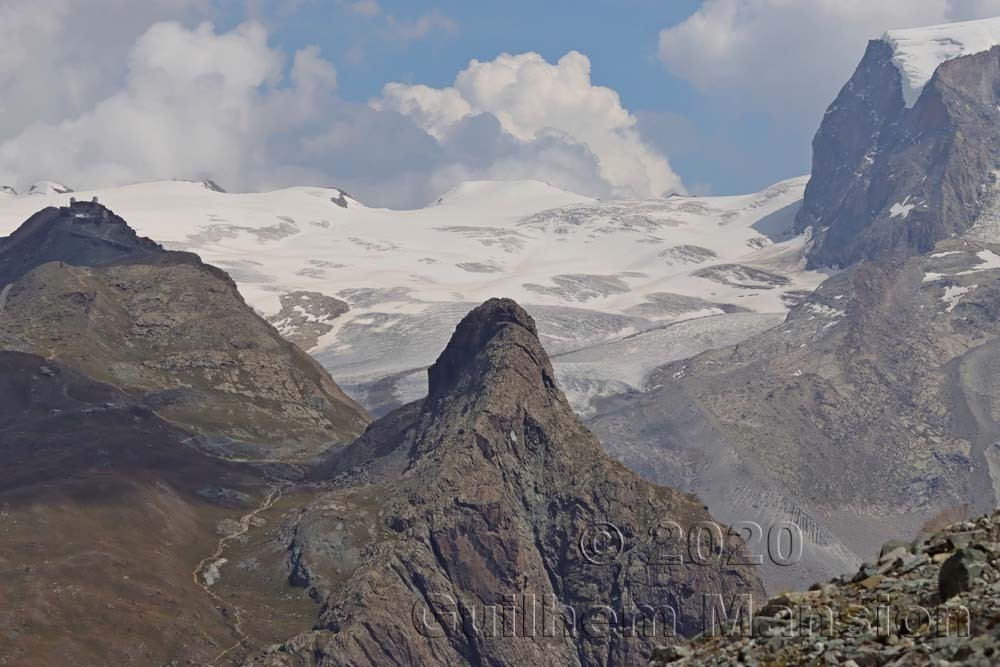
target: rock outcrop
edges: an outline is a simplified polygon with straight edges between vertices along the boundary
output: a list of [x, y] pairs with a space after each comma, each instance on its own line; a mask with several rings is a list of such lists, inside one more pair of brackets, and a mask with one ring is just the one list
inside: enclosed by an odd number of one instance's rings
[[[715, 635], [701, 637], [690, 645], [664, 648], [655, 652], [651, 667], [688, 667], [710, 665], [894, 665], [920, 667], [934, 665], [988, 666], [997, 664], [1000, 654], [1000, 566], [1000, 510], [977, 520], [955, 524], [928, 537], [885, 551], [876, 561], [864, 563], [855, 574], [812, 586], [808, 592], [789, 593], [773, 598], [752, 619], [744, 618], [742, 624], [717, 628]], [[938, 593], [948, 589], [947, 597]]]
[[450, 343], [429, 371], [430, 396], [376, 421], [353, 446], [332, 451], [320, 475], [337, 487], [308, 506], [298, 519], [289, 551], [291, 575], [325, 602], [317, 628], [247, 661], [254, 665], [462, 665], [471, 664], [612, 665], [645, 664], [654, 645], [674, 633], [691, 635], [701, 630], [706, 596], [721, 595], [728, 605], [737, 595], [761, 596], [762, 587], [752, 565], [733, 565], [745, 556], [743, 541], [731, 535], [706, 548], [704, 563], [674, 562], [665, 552], [683, 551], [682, 532], [712, 519], [695, 497], [648, 483], [606, 456], [595, 438], [578, 421], [558, 388], [531, 318], [513, 301], [492, 299], [474, 310], [460, 323]]
[[0, 288], [4, 288], [0, 314], [0, 346], [55, 358], [99, 381], [118, 386], [167, 419], [197, 434], [199, 443], [232, 456], [260, 459], [307, 459], [336, 442], [349, 442], [362, 432], [369, 420], [363, 410], [342, 392], [317, 362], [285, 339], [246, 304], [228, 275], [192, 254], [168, 251], [149, 239], [139, 237], [124, 221], [100, 204], [75, 202], [68, 207], [43, 209], [0, 243]]
[[296, 291], [280, 295], [281, 310], [266, 319], [279, 330], [285, 338], [305, 350], [314, 348], [322, 336], [333, 329], [332, 321], [351, 310], [349, 304], [343, 301], [319, 292], [307, 291]]
[[967, 230], [981, 213], [984, 192], [994, 184], [994, 172], [1000, 158], [1000, 47], [942, 62], [911, 108], [904, 102], [900, 72], [893, 63], [894, 51], [887, 41], [873, 39], [855, 73], [827, 111], [814, 140], [812, 175], [795, 225], [800, 232], [812, 227], [814, 242], [809, 258], [810, 266], [847, 266], [863, 259], [901, 258], [929, 251], [936, 242]]

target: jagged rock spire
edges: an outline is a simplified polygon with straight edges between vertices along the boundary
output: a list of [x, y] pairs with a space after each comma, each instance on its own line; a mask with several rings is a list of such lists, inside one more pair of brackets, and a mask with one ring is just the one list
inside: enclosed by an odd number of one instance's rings
[[534, 319], [513, 300], [506, 298], [492, 298], [472, 311], [459, 323], [448, 345], [428, 372], [430, 402], [434, 403], [461, 386], [483, 383], [494, 373], [517, 369], [525, 381], [538, 382], [546, 388], [554, 388], [553, 372], [549, 361], [540, 343]]

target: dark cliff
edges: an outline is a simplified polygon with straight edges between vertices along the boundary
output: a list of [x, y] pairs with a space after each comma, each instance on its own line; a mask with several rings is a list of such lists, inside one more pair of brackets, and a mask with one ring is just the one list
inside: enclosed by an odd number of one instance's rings
[[815, 241], [809, 257], [810, 266], [843, 267], [864, 259], [902, 258], [931, 250], [936, 242], [967, 230], [980, 214], [985, 191], [994, 183], [994, 170], [1000, 158], [1000, 47], [941, 63], [912, 108], [905, 105], [891, 47], [879, 39], [870, 44], [858, 68], [827, 111], [813, 142], [812, 175], [795, 225], [800, 232], [811, 227]]

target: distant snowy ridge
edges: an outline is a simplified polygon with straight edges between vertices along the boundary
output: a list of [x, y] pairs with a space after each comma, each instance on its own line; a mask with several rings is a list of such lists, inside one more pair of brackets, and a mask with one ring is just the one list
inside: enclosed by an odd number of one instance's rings
[[31, 185], [26, 194], [33, 195], [41, 195], [64, 194], [72, 193], [73, 189], [61, 184], [50, 181], [39, 181]]
[[894, 50], [893, 62], [901, 74], [903, 96], [907, 108], [913, 107], [925, 86], [939, 65], [949, 60], [989, 50], [1000, 43], [1000, 17], [900, 30], [890, 30], [881, 37]]
[[[139, 232], [171, 248], [192, 251], [231, 274], [248, 303], [274, 323], [284, 335], [308, 349], [347, 391], [371, 408], [383, 409], [422, 396], [426, 390], [425, 367], [434, 361], [459, 320], [474, 306], [495, 295], [516, 298], [536, 318], [546, 350], [555, 355], [582, 353], [555, 360], [560, 380], [581, 412], [592, 397], [641, 387], [644, 374], [658, 363], [738, 340], [775, 323], [804, 292], [811, 291], [826, 275], [802, 270], [806, 238], [790, 232], [806, 181], [804, 177], [781, 182], [755, 194], [721, 197], [675, 197], [642, 201], [598, 201], [537, 181], [467, 182], [443, 194], [435, 204], [415, 211], [369, 208], [334, 187], [295, 187], [263, 193], [233, 194], [200, 182], [162, 181], [69, 194], [49, 186], [40, 194], [0, 197], [0, 236], [10, 232], [42, 207], [95, 197], [121, 215]], [[592, 355], [581, 352], [599, 344]]]

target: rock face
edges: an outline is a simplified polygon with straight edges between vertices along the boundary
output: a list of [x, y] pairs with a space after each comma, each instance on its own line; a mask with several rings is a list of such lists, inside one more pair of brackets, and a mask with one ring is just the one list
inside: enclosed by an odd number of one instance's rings
[[[892, 264], [864, 262], [831, 278], [789, 315], [784, 324], [739, 344], [667, 365], [649, 376], [646, 392], [606, 401], [589, 424], [613, 456], [651, 480], [698, 494], [718, 518], [729, 523], [753, 519], [766, 527], [781, 521], [795, 521], [806, 540], [802, 563], [768, 570], [768, 583], [780, 588], [797, 587], [847, 569], [872, 553], [886, 538], [910, 536], [935, 515], [963, 506], [982, 513], [1000, 503], [1000, 458], [998, 452], [1000, 389], [996, 376], [1000, 336], [1000, 247], [976, 240], [978, 225], [966, 237], [942, 242], [935, 253]], [[994, 238], [991, 223], [984, 226], [983, 238]]]
[[[979, 519], [955, 524], [862, 566], [857, 573], [812, 586], [808, 592], [789, 593], [771, 599], [749, 623], [699, 639], [688, 646], [663, 648], [655, 652], [651, 667], [692, 667], [706, 665], [902, 665], [918, 667], [937, 665], [996, 665], [1000, 654], [1000, 643], [996, 623], [1000, 609], [1000, 510]], [[951, 581], [960, 577], [964, 585], [948, 592], [946, 599], [939, 594], [939, 580]], [[972, 565], [973, 576], [966, 566]]]
[[168, 252], [154, 242], [137, 236], [124, 221], [99, 204], [77, 202], [68, 207], [44, 209], [0, 244], [0, 282], [5, 285], [0, 313], [0, 345], [57, 359], [96, 379], [122, 388], [161, 415], [201, 436], [198, 442], [233, 455], [255, 458], [306, 459], [333, 443], [353, 440], [369, 421], [363, 410], [342, 392], [320, 365], [281, 335], [247, 306], [229, 276], [188, 253]]
[[684, 550], [670, 536], [670, 525], [685, 531], [712, 518], [694, 497], [648, 483], [604, 455], [596, 439], [579, 423], [554, 381], [551, 364], [541, 347], [533, 321], [514, 301], [492, 299], [470, 313], [459, 325], [449, 345], [429, 371], [430, 395], [375, 422], [353, 446], [331, 452], [319, 476], [337, 485], [300, 514], [289, 549], [291, 575], [325, 603], [317, 629], [264, 652], [248, 665], [463, 665], [467, 664], [608, 665], [645, 664], [655, 643], [662, 642], [672, 609], [680, 635], [702, 630], [704, 596], [762, 595], [762, 587], [752, 566], [730, 565], [745, 555], [743, 542], [733, 535], [718, 541], [704, 565], [668, 562], [663, 550]]
[[900, 74], [893, 62], [893, 49], [886, 40], [873, 40], [855, 72], [826, 113], [813, 142], [813, 169], [795, 225], [800, 232], [811, 226], [815, 242], [809, 257], [810, 266], [846, 266], [863, 259], [906, 256], [929, 251], [936, 242], [968, 229], [980, 214], [984, 191], [993, 184], [995, 166], [1000, 158], [1000, 47], [942, 62], [911, 109], [905, 105]]

